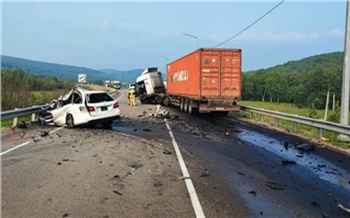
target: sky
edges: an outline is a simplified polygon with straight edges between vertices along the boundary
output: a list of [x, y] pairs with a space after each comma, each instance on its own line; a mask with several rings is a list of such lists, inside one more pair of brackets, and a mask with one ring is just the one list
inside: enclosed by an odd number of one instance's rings
[[[99, 69], [109, 69], [128, 70], [154, 66], [164, 69], [165, 64], [175, 60], [197, 49], [197, 42], [200, 48], [212, 48], [241, 31], [279, 3], [279, 1], [273, 1], [241, 2], [237, 1], [215, 2], [185, 2], [167, 2], [163, 1], [153, 2], [118, 2], [114, 1], [103, 2], [32, 2], [26, 1], [16, 2], [4, 0], [1, 6], [2, 12], [1, 33], [1, 54], [33, 60]], [[286, 1], [265, 17], [241, 34], [219, 47], [224, 48], [242, 48], [242, 70], [246, 71], [267, 68], [293, 60], [297, 60], [310, 56], [325, 53], [344, 50], [346, 4], [346, 0], [339, 0], [331, 2], [323, 1], [290, 1]], [[185, 33], [195, 37], [186, 36]]]

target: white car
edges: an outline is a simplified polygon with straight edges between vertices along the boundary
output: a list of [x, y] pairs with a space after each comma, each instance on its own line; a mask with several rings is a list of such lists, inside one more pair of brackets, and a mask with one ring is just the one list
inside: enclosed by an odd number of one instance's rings
[[111, 96], [107, 93], [103, 91], [89, 91], [79, 87], [74, 87], [66, 96], [61, 97], [57, 100], [52, 100], [50, 107], [47, 112], [42, 118], [43, 121], [47, 123], [53, 122], [56, 125], [62, 126], [66, 125], [70, 128], [80, 125], [87, 124], [95, 122], [102, 123], [104, 127], [110, 127], [113, 121], [120, 117], [120, 112], [119, 105], [118, 101]]

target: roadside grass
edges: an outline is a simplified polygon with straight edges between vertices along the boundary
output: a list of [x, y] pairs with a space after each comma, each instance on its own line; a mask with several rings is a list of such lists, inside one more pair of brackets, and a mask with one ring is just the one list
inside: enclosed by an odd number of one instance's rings
[[[64, 94], [66, 90], [62, 89], [58, 90], [50, 91], [32, 91], [30, 92], [30, 96], [32, 99], [32, 106], [37, 105], [43, 105], [49, 103], [54, 99], [55, 99]], [[10, 120], [5, 120], [1, 121], [1, 128], [12, 127], [14, 122], [13, 119], [8, 119]], [[31, 115], [27, 116], [21, 117], [18, 118], [18, 123], [20, 123], [23, 121], [28, 122], [32, 120]]]
[[[259, 114], [251, 114], [247, 112], [243, 112], [243, 115], [247, 117], [261, 122], [268, 123], [272, 126], [284, 129], [288, 132], [291, 132], [296, 134], [300, 134], [305, 136], [314, 138], [328, 142], [336, 146], [341, 148], [350, 149], [350, 144], [348, 143], [341, 142], [337, 140], [338, 134], [333, 132], [324, 130], [321, 138], [321, 131], [317, 128], [306, 125], [293, 123], [293, 122], [266, 116], [263, 116]], [[251, 107], [262, 108], [267, 110], [278, 111], [284, 113], [302, 116], [309, 117], [310, 111], [308, 108], [299, 108], [293, 104], [281, 103], [262, 102], [248, 101], [240, 101], [240, 105], [251, 106]], [[323, 119], [325, 110], [316, 110], [316, 119]]]
[[[7, 119], [9, 120], [5, 120], [1, 121], [1, 128], [8, 128], [13, 126], [14, 120], [15, 119]], [[32, 117], [30, 114], [29, 116], [19, 117], [17, 121], [18, 123], [22, 123], [22, 121], [26, 122], [27, 123], [31, 121]]]
[[42, 105], [48, 103], [49, 103], [54, 99], [55, 99], [64, 94], [66, 90], [62, 89], [58, 90], [50, 91], [31, 91], [31, 95], [33, 99], [32, 98], [33, 105]]

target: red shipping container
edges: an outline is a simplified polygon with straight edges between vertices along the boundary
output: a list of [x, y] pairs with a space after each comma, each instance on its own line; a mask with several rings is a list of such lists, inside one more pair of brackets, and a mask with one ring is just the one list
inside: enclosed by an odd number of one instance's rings
[[198, 100], [207, 99], [222, 99], [232, 99], [235, 101], [239, 100], [241, 96], [241, 49], [224, 49], [216, 48], [210, 49], [202, 48], [191, 53], [179, 59], [172, 62], [167, 65], [167, 94], [174, 96], [183, 96], [189, 98]]

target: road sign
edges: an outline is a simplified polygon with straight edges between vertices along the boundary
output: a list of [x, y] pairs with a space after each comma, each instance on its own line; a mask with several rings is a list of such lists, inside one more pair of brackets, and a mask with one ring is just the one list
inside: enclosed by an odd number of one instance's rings
[[86, 74], [78, 74], [78, 83], [86, 83]]

